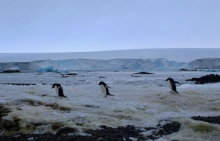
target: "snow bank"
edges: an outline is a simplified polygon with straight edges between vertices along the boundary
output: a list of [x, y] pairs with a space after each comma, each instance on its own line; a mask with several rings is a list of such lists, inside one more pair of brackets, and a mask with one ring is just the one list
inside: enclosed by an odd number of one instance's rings
[[[199, 140], [203, 141], [211, 139], [212, 137], [220, 134], [220, 125], [215, 125], [199, 121], [195, 121], [190, 118], [192, 116], [214, 116], [219, 115], [220, 109], [220, 98], [219, 100], [220, 93], [219, 89], [220, 83], [213, 84], [197, 85], [187, 84], [177, 85], [177, 89], [180, 94], [170, 94], [169, 87], [165, 79], [171, 74], [175, 79], [183, 81], [187, 77], [191, 77], [191, 75], [201, 75], [206, 72], [179, 72], [177, 73], [163, 72], [150, 76], [144, 76], [140, 78], [127, 78], [132, 73], [126, 72], [93, 72], [89, 73], [87, 72], [83, 74], [86, 78], [81, 76], [73, 77], [69, 80], [63, 78], [61, 82], [67, 84], [67, 86], [63, 85], [64, 93], [68, 98], [56, 98], [55, 90], [49, 84], [45, 85], [22, 86], [4, 85], [0, 85], [0, 95], [1, 99], [0, 103], [12, 111], [6, 116], [4, 116], [4, 120], [13, 122], [19, 119], [19, 128], [18, 132], [22, 131], [34, 133], [51, 133], [56, 134], [59, 130], [67, 127], [73, 129], [77, 132], [82, 132], [88, 129], [97, 129], [101, 125], [106, 125], [112, 127], [131, 125], [141, 128], [148, 127], [154, 127], [159, 123], [163, 125], [167, 122], [159, 122], [165, 120], [177, 121], [181, 123], [181, 128], [179, 132], [160, 138], [159, 140]], [[42, 76], [42, 80], [50, 78], [50, 83], [60, 81], [57, 76], [61, 76], [55, 73], [49, 74], [47, 73], [42, 75], [28, 74], [28, 76], [18, 78], [21, 82], [29, 78], [35, 80]], [[106, 76], [105, 82], [111, 85], [110, 92], [116, 96], [104, 98], [99, 86], [97, 85], [101, 78], [97, 77], [101, 75]], [[91, 83], [82, 85], [72, 85], [71, 81], [75, 81], [82, 80], [83, 77], [87, 81], [91, 81]], [[150, 132], [143, 131], [143, 135], [147, 136]], [[121, 79], [130, 83], [121, 83]], [[17, 79], [16, 76], [13, 75], [13, 79]], [[142, 83], [136, 83], [138, 79]], [[158, 83], [163, 84], [161, 87]], [[95, 75], [97, 78], [93, 79]], [[201, 127], [205, 128], [203, 131]]]

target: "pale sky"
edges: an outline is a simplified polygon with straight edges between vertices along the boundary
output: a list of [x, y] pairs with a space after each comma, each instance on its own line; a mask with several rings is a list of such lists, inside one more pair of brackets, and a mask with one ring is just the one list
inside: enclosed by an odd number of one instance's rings
[[41, 52], [85, 52], [94, 51], [117, 50], [130, 49], [153, 48], [220, 48], [220, 0], [0, 0], [0, 53]]

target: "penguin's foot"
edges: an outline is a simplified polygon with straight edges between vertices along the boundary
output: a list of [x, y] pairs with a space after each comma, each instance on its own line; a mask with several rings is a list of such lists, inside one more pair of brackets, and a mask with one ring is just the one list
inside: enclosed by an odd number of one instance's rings
[[106, 95], [102, 98], [106, 98], [108, 96]]

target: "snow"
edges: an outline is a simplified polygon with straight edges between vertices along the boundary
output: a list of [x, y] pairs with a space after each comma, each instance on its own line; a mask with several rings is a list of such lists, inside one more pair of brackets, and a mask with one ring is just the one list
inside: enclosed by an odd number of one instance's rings
[[[42, 125], [34, 129], [33, 133], [51, 133], [55, 134], [58, 131], [52, 129], [52, 124], [57, 123], [61, 124], [62, 128], [69, 127], [76, 129], [79, 134], [83, 134], [84, 129], [97, 129], [101, 125], [106, 125], [112, 127], [131, 125], [142, 128], [147, 127], [154, 127], [159, 123], [162, 125], [169, 121], [179, 121], [182, 125], [180, 131], [160, 138], [158, 141], [175, 140], [198, 140], [205, 141], [216, 135], [220, 135], [220, 125], [216, 125], [190, 119], [191, 116], [215, 116], [219, 115], [220, 109], [220, 83], [201, 85], [195, 85], [191, 82], [185, 81], [185, 79], [210, 74], [207, 72], [172, 72], [168, 71], [162, 72], [156, 72], [152, 75], [141, 75], [137, 78], [131, 77], [132, 72], [128, 71], [121, 71], [117, 72], [111, 71], [79, 71], [77, 76], [71, 76], [67, 78], [62, 78], [60, 74], [54, 73], [41, 73], [43, 74], [33, 73], [5, 74], [0, 74], [1, 79], [0, 83], [37, 83], [37, 85], [21, 86], [0, 84], [0, 104], [7, 108], [11, 109], [10, 113], [2, 118], [4, 120], [13, 120], [14, 117], [21, 119], [20, 123], [22, 127], [32, 123], [41, 123]], [[109, 91], [116, 96], [109, 96], [104, 99], [98, 84], [99, 81], [104, 81], [111, 87]], [[177, 89], [180, 94], [171, 94], [169, 88], [168, 84], [165, 80], [169, 77], [173, 77], [175, 81], [179, 81], [181, 84], [177, 85]], [[50, 87], [54, 82], [59, 83], [63, 86], [64, 94], [69, 98], [56, 98], [55, 90]], [[202, 125], [216, 130], [212, 132], [203, 133], [194, 130], [194, 127]], [[151, 131], [143, 131], [142, 134], [147, 136]], [[105, 79], [98, 77], [105, 76]]]
[[35, 140], [33, 139], [35, 138], [31, 137], [27, 139], [29, 140], [27, 141], [30, 141]]

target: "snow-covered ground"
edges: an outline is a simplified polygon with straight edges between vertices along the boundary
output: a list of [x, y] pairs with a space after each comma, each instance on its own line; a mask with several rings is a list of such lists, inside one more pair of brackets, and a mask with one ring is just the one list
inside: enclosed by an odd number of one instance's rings
[[[55, 133], [58, 129], [54, 129], [55, 124], [59, 124], [61, 128], [66, 127], [71, 127], [75, 129], [80, 133], [87, 129], [97, 129], [101, 125], [105, 125], [115, 127], [129, 125], [133, 125], [136, 127], [154, 127], [162, 120], [178, 121], [182, 124], [180, 131], [161, 138], [168, 141], [173, 140], [188, 141], [208, 141], [215, 136], [220, 135], [220, 125], [216, 125], [199, 121], [192, 120], [190, 116], [215, 116], [219, 115], [220, 109], [220, 83], [201, 85], [195, 85], [191, 82], [184, 81], [193, 77], [198, 77], [209, 74], [208, 72], [154, 72], [150, 75], [141, 75], [128, 71], [122, 71], [116, 72], [112, 71], [78, 71], [76, 76], [70, 76], [66, 78], [62, 77], [59, 73], [18, 73], [6, 74], [0, 73], [0, 83], [37, 83], [37, 85], [21, 86], [0, 84], [0, 104], [7, 108], [11, 109], [10, 113], [2, 118], [2, 121], [19, 119], [20, 132], [28, 133], [33, 130], [33, 133]], [[181, 94], [170, 94], [168, 84], [165, 80], [169, 77], [171, 77], [182, 84], [177, 85], [177, 91]], [[110, 87], [110, 93], [115, 94], [104, 99], [98, 84], [99, 81], [105, 81]], [[56, 98], [55, 90], [51, 88], [51, 84], [56, 83], [63, 85], [64, 93], [68, 98]], [[39, 124], [36, 129], [31, 126], [34, 124]], [[149, 133], [143, 130], [143, 135]], [[133, 77], [130, 75], [138, 76], [140, 77]], [[10, 134], [10, 130], [9, 132], [3, 134]], [[214, 74], [220, 74], [219, 72]]]

